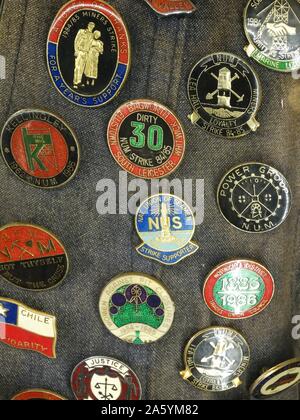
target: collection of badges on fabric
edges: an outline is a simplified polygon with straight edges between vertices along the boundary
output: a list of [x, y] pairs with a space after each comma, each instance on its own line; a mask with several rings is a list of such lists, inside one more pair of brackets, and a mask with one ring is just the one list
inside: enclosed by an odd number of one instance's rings
[[[130, 68], [130, 43], [124, 20], [115, 9], [101, 0], [71, 0], [59, 11], [50, 29], [47, 47], [47, 57], [50, 75], [58, 91], [72, 103], [86, 108], [103, 106], [114, 99], [124, 84]], [[190, 121], [212, 135], [233, 139], [255, 132], [260, 127], [256, 117], [261, 103], [262, 89], [258, 76], [246, 60], [226, 52], [218, 52], [199, 60], [191, 72], [188, 82], [188, 93], [192, 108]], [[174, 171], [182, 161], [185, 150], [185, 135], [180, 122], [171, 110], [154, 101], [133, 99], [116, 110], [109, 123], [107, 134], [109, 149], [118, 165], [133, 176], [148, 179], [164, 178]], [[80, 160], [79, 146], [75, 135], [65, 122], [50, 112], [30, 109], [20, 111], [10, 117], [2, 130], [1, 149], [5, 163], [17, 177], [35, 187], [46, 189], [61, 187], [75, 176]], [[103, 322], [113, 335], [130, 344], [141, 345], [155, 342], [167, 334], [173, 323], [175, 306], [163, 283], [145, 274], [126, 273], [117, 277], [107, 284], [100, 297], [99, 308]], [[228, 171], [220, 182], [217, 199], [221, 214], [237, 229], [254, 234], [270, 232], [286, 220], [291, 206], [291, 193], [287, 180], [279, 171], [264, 163], [246, 162]], [[34, 225], [12, 224], [1, 227], [0, 275], [14, 285], [32, 291], [45, 291], [58, 285], [67, 276], [69, 263], [65, 248], [53, 233]], [[244, 16], [245, 30], [250, 44], [245, 50], [248, 56], [272, 70], [288, 72], [300, 69], [300, 0], [252, 0], [247, 5]], [[245, 339], [231, 328], [211, 327], [196, 334], [187, 344], [184, 355], [185, 368], [181, 374], [182, 378], [201, 391], [219, 392], [238, 387], [250, 361], [250, 349]], [[142, 256], [170, 266], [197, 252], [200, 247], [192, 241], [195, 229], [194, 215], [186, 203], [173, 195], [161, 194], [149, 198], [141, 204], [136, 216], [136, 229], [142, 243], [136, 250]], [[267, 268], [254, 261], [236, 259], [221, 264], [208, 275], [203, 290], [204, 301], [210, 310], [220, 317], [232, 320], [256, 316], [268, 307], [275, 292], [275, 282]], [[77, 400], [138, 400], [142, 398], [141, 384], [133, 370], [120, 361], [105, 356], [96, 356], [82, 361], [72, 372], [71, 387]], [[56, 317], [39, 312], [13, 300], [0, 298], [0, 341], [16, 348], [35, 351], [49, 358], [56, 358]], [[300, 359], [292, 359], [263, 373], [249, 390], [254, 398], [265, 399], [300, 383]], [[190, 0], [144, 0], [154, 11], [164, 16], [193, 13], [196, 9]], [[41, 399], [56, 400], [64, 398], [50, 391], [30, 390], [15, 396], [15, 400]]]

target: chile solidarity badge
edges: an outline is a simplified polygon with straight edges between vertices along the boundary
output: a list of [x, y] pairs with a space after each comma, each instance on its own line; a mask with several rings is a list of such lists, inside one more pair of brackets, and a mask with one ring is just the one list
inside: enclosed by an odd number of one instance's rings
[[56, 343], [57, 339], [56, 318], [53, 316], [37, 311], [26, 306], [19, 302], [10, 299], [0, 298], [0, 341], [9, 346], [17, 349], [33, 351], [39, 353], [48, 358], [56, 358]]

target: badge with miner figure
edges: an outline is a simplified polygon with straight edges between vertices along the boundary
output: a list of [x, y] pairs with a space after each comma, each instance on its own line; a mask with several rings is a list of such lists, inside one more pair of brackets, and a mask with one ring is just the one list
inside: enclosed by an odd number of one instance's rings
[[100, 107], [114, 99], [120, 91], [127, 77], [130, 66], [130, 45], [129, 38], [125, 24], [119, 14], [112, 6], [101, 0], [94, 1], [90, 0], [79, 1], [73, 0], [64, 5], [57, 15], [51, 27], [48, 38], [47, 51], [48, 66], [53, 83], [61, 94], [74, 104], [85, 107]]
[[270, 69], [282, 72], [291, 72], [300, 69], [300, 4], [299, 0], [262, 0], [258, 1], [250, 1], [245, 9], [244, 20], [246, 35], [250, 44], [245, 50], [249, 57], [254, 58], [257, 62]]
[[99, 305], [101, 317], [105, 325], [110, 331], [114, 335], [126, 342], [137, 345], [148, 344], [156, 341], [163, 337], [170, 329], [173, 323], [175, 308], [168, 292], [163, 284], [157, 280], [144, 274], [140, 274], [128, 273], [117, 277], [110, 282], [102, 292]]
[[246, 370], [250, 362], [250, 349], [244, 338], [238, 333], [232, 329], [219, 327], [208, 329], [200, 332], [193, 337], [188, 344], [185, 351], [185, 361], [186, 367], [185, 371], [181, 372], [182, 378], [201, 391], [216, 392], [222, 392], [239, 387], [242, 383], [240, 378]]
[[115, 359], [104, 357], [93, 357], [81, 362], [74, 370], [72, 374], [71, 383], [72, 389], [77, 400], [92, 400], [107, 401], [120, 400], [118, 401], [140, 400], [142, 392], [140, 381], [134, 372], [127, 366], [123, 363]]
[[260, 125], [255, 118], [260, 106], [261, 100], [261, 89], [258, 77], [252, 68], [245, 62], [237, 56], [227, 53], [217, 53], [204, 58], [196, 64], [190, 75], [188, 85], [188, 93], [190, 101], [194, 111], [189, 117], [192, 123], [197, 125], [201, 128], [209, 133], [219, 136], [230, 138], [243, 137], [252, 131], [256, 131]]

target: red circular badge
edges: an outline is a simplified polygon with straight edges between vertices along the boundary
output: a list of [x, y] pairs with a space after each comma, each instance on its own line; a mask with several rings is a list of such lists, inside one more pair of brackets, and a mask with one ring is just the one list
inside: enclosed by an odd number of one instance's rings
[[5, 226], [0, 229], [0, 274], [4, 279], [17, 286], [29, 290], [46, 290], [55, 287], [66, 277], [69, 267], [69, 262], [67, 254], [62, 244], [53, 234], [42, 228], [32, 225], [15, 224]]
[[53, 401], [66, 400], [65, 398], [57, 394], [50, 391], [42, 390], [29, 390], [20, 393], [12, 398], [12, 400], [19, 401], [41, 400], [51, 400]]
[[52, 113], [39, 110], [22, 110], [11, 116], [4, 126], [1, 137], [1, 148], [2, 154], [7, 165], [14, 173], [19, 178], [33, 186], [45, 189], [57, 188], [63, 185], [72, 179], [75, 175], [78, 168], [80, 156], [79, 147], [76, 137], [72, 130], [68, 127], [66, 123]]
[[205, 302], [209, 309], [217, 315], [223, 318], [232, 319], [242, 319], [249, 318], [258, 314], [264, 310], [269, 305], [273, 298], [275, 286], [273, 277], [267, 269], [257, 262], [246, 260], [233, 260], [222, 264], [215, 268], [209, 275], [206, 280], [203, 293]]
[[117, 400], [119, 401], [140, 400], [142, 395], [142, 391], [140, 382], [137, 376], [132, 369], [122, 362], [118, 360], [106, 357], [92, 357], [81, 362], [73, 371], [71, 379], [71, 384], [73, 392], [77, 400], [89, 400], [110, 401]]
[[176, 170], [182, 161], [185, 151], [185, 135], [180, 122], [173, 112], [163, 105], [152, 101], [144, 100], [133, 100], [122, 105], [114, 114], [109, 123], [107, 135], [108, 139], [108, 144], [113, 157], [122, 169], [137, 177], [147, 179], [157, 179], [166, 177]]

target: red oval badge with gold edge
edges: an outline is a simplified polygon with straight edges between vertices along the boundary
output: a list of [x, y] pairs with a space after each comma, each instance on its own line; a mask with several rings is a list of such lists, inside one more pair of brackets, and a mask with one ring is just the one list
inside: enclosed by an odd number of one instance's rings
[[154, 11], [155, 11], [159, 14], [166, 16], [177, 14], [189, 14], [193, 13], [196, 9], [194, 5], [191, 0], [146, 0], [146, 1]]
[[65, 184], [73, 178], [78, 168], [80, 155], [78, 142], [74, 133], [62, 120], [53, 114], [45, 111], [37, 110], [22, 110], [11, 116], [4, 126], [1, 137], [1, 147], [3, 158], [8, 166], [18, 178], [35, 187], [46, 189], [56, 188]]
[[57, 394], [50, 391], [42, 390], [29, 390], [20, 393], [12, 398], [12, 400], [17, 401], [24, 401], [37, 400], [58, 401], [66, 400], [65, 398]]
[[152, 101], [143, 99], [141, 100], [133, 100], [122, 105], [114, 114], [109, 123], [107, 137], [108, 135], [108, 144], [113, 157], [122, 169], [137, 177], [147, 179], [157, 179], [166, 177], [176, 170], [180, 164], [184, 156], [185, 150], [185, 135], [180, 122], [173, 112], [163, 105]]
[[15, 285], [24, 289], [36, 291], [46, 290], [54, 287], [64, 280], [68, 272], [69, 266], [68, 257], [64, 248], [60, 241], [51, 233], [44, 229], [33, 225], [14, 224], [5, 226], [0, 229], [0, 275], [6, 280]]
[[246, 260], [233, 260], [222, 264], [215, 268], [209, 275], [206, 280], [203, 293], [205, 302], [209, 309], [217, 315], [223, 318], [232, 319], [247, 319], [260, 313], [271, 303], [274, 293], [275, 287], [274, 280], [271, 274], [267, 269], [257, 262]]

